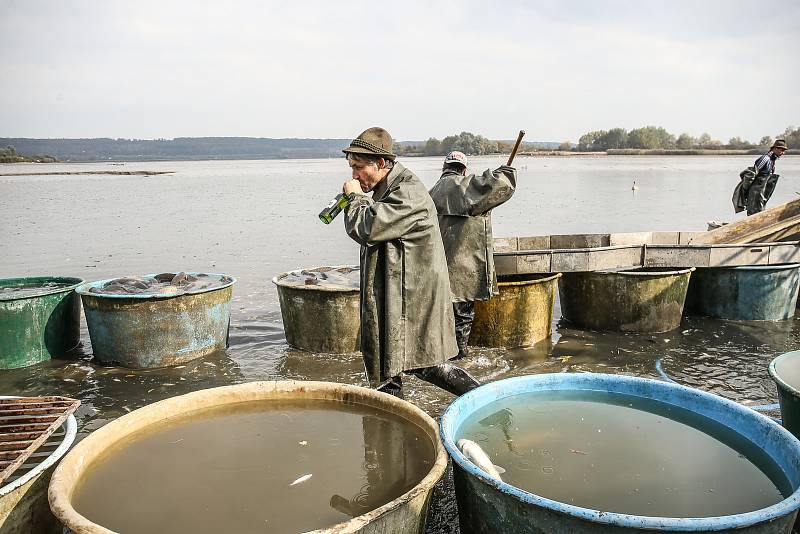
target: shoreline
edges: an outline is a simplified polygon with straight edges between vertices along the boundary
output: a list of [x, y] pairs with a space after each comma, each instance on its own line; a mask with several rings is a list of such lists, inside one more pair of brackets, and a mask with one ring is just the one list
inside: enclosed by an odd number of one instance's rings
[[0, 176], [6, 177], [11, 176], [42, 176], [65, 175], [126, 175], [145, 176], [169, 174], [172, 174], [176, 171], [115, 171], [109, 170], [107, 171], [67, 171], [45, 172], [31, 172], [9, 173], [0, 173]]

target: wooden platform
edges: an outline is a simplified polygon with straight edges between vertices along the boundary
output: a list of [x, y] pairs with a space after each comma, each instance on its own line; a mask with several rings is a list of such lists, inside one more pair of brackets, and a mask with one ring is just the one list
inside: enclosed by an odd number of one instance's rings
[[557, 235], [507, 238], [496, 238], [494, 242], [496, 267], [498, 275], [514, 274], [593, 271], [648, 267], [715, 267], [749, 265], [763, 265], [800, 262], [800, 241], [767, 242], [763, 243], [698, 243], [698, 237], [712, 232], [644, 232], [638, 233]]

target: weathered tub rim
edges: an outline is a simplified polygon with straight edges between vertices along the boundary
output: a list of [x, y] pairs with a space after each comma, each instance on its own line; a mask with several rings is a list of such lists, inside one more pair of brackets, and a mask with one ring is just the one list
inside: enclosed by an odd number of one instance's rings
[[796, 388], [785, 381], [780, 375], [777, 370], [777, 364], [784, 359], [789, 359], [793, 357], [800, 357], [800, 350], [790, 351], [782, 354], [773, 359], [769, 365], [768, 370], [770, 375], [780, 388], [789, 392], [796, 397], [800, 397], [800, 391]]
[[[466, 458], [455, 445], [453, 437], [455, 426], [462, 423], [461, 407], [471, 402], [477, 404], [479, 400], [486, 400], [484, 404], [501, 398], [532, 391], [522, 386], [530, 383], [553, 386], [549, 389], [577, 389], [603, 391], [615, 391], [633, 394], [630, 390], [643, 385], [656, 389], [665, 394], [661, 401], [666, 402], [670, 395], [681, 395], [684, 399], [701, 400], [712, 400], [730, 413], [751, 418], [758, 423], [759, 428], [777, 434], [777, 438], [784, 446], [793, 448], [795, 456], [800, 456], [800, 442], [790, 433], [771, 419], [738, 403], [700, 390], [666, 382], [645, 378], [595, 373], [547, 373], [509, 378], [484, 385], [456, 399], [445, 411], [441, 419], [441, 436], [446, 450], [455, 463], [470, 475], [493, 487], [498, 491], [524, 503], [592, 522], [616, 527], [690, 532], [697, 531], [716, 531], [746, 527], [782, 517], [800, 508], [800, 485], [790, 496], [770, 507], [735, 515], [698, 518], [663, 518], [599, 511], [567, 504], [542, 497], [497, 480], [486, 474]], [[597, 388], [598, 384], [611, 387], [607, 389]]]
[[511, 287], [532, 285], [554, 281], [563, 276], [563, 273], [558, 272], [556, 273], [546, 273], [542, 274], [534, 273], [525, 273], [502, 275], [500, 276], [512, 276], [516, 277], [521, 276], [539, 276], [539, 278], [529, 280], [511, 281], [502, 281], [498, 275], [497, 282], [499, 287]]
[[710, 270], [728, 270], [751, 271], [769, 270], [770, 271], [780, 271], [800, 268], [800, 263], [783, 263], [779, 264], [755, 265], [748, 265], [725, 267], [724, 266], [704, 268]]
[[[193, 291], [188, 291], [177, 294], [112, 294], [88, 292], [92, 288], [98, 287], [117, 278], [112, 278], [84, 283], [80, 284], [75, 290], [79, 295], [100, 298], [149, 300], [156, 299], [177, 298], [186, 295], [196, 295], [223, 289], [233, 285], [238, 281], [235, 277], [226, 274], [201, 271], [186, 271], [185, 274], [195, 276], [193, 275], [203, 274], [213, 276], [227, 277], [231, 280], [219, 286]], [[141, 276], [148, 277], [152, 277], [161, 273], [150, 273]]]
[[22, 283], [44, 283], [48, 282], [65, 283], [71, 284], [68, 286], [57, 288], [42, 288], [43, 291], [28, 295], [13, 297], [8, 296], [4, 297], [0, 291], [0, 302], [13, 302], [19, 300], [31, 299], [51, 295], [70, 292], [74, 290], [85, 283], [84, 279], [77, 277], [55, 276], [34, 276], [30, 277], [6, 278], [0, 279], [0, 283], [10, 285]]
[[659, 267], [635, 267], [631, 268], [625, 268], [617, 270], [588, 271], [592, 274], [605, 275], [617, 275], [637, 277], [645, 277], [652, 278], [666, 276], [679, 276], [695, 271], [696, 267], [679, 268]]
[[[115, 443], [155, 423], [186, 415], [206, 407], [230, 405], [249, 401], [268, 400], [263, 395], [270, 393], [318, 392], [319, 396], [306, 398], [326, 400], [325, 392], [336, 391], [345, 401], [376, 406], [408, 419], [404, 413], [410, 413], [426, 423], [425, 431], [432, 434], [435, 460], [429, 471], [412, 489], [389, 502], [367, 513], [329, 527], [312, 531], [313, 534], [343, 534], [357, 531], [368, 523], [427, 492], [433, 491], [433, 487], [442, 477], [447, 469], [448, 458], [440, 437], [438, 425], [428, 414], [410, 402], [363, 387], [331, 382], [313, 381], [282, 380], [278, 381], [262, 381], [205, 389], [173, 397], [147, 405], [121, 417], [93, 432], [79, 443], [62, 461], [53, 473], [48, 491], [49, 503], [53, 513], [67, 528], [82, 529], [99, 534], [116, 534], [110, 530], [94, 523], [77, 512], [71, 504], [71, 498], [80, 478], [74, 475], [102, 455], [102, 451], [92, 451], [91, 447], [107, 442]], [[184, 404], [191, 404], [193, 409], [175, 413], [169, 409]], [[413, 424], [419, 423], [409, 420]]]
[[274, 276], [272, 279], [273, 284], [280, 288], [285, 288], [301, 290], [307, 290], [319, 292], [352, 293], [359, 293], [361, 288], [330, 287], [326, 286], [308, 285], [301, 286], [282, 283], [280, 278], [288, 274], [304, 270], [311, 270], [326, 267], [333, 269], [345, 267], [354, 268], [361, 268], [357, 265], [337, 265], [333, 266], [327, 265], [321, 265], [316, 267], [308, 268], [303, 267], [282, 272]]

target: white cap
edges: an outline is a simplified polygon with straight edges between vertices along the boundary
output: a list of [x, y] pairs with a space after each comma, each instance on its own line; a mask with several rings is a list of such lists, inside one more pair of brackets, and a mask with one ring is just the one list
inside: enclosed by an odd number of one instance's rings
[[445, 156], [444, 164], [454, 163], [458, 163], [466, 167], [468, 166], [467, 159], [466, 155], [462, 152], [458, 151], [453, 151]]

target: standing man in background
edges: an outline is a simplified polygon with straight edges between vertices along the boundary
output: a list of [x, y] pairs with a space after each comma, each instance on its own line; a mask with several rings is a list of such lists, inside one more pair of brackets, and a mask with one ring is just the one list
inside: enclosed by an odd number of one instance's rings
[[369, 382], [379, 384], [378, 390], [402, 397], [401, 373], [407, 372], [459, 396], [480, 384], [466, 372], [447, 361], [457, 354], [446, 258], [436, 217], [436, 209], [425, 187], [416, 175], [395, 161], [392, 137], [383, 128], [370, 128], [359, 135], [344, 152], [352, 172], [352, 179], [344, 182], [343, 191], [349, 202], [344, 211], [344, 227], [349, 236], [360, 244], [360, 307], [361, 349]]
[[754, 167], [756, 175], [753, 180], [747, 193], [746, 207], [748, 216], [763, 211], [776, 186], [779, 176], [775, 172], [775, 164], [777, 159], [781, 157], [788, 148], [784, 139], [777, 139], [773, 144], [769, 152], [763, 155], [756, 160]]
[[474, 317], [474, 301], [487, 300], [498, 293], [496, 275], [493, 258], [493, 241], [491, 219], [491, 210], [510, 199], [516, 188], [516, 169], [504, 165], [493, 171], [487, 170], [480, 175], [467, 174], [467, 156], [461, 152], [455, 151], [448, 154], [445, 158], [441, 177], [430, 191], [438, 213], [438, 220], [447, 259], [455, 320], [455, 332], [459, 358], [468, 355], [468, 342]]

